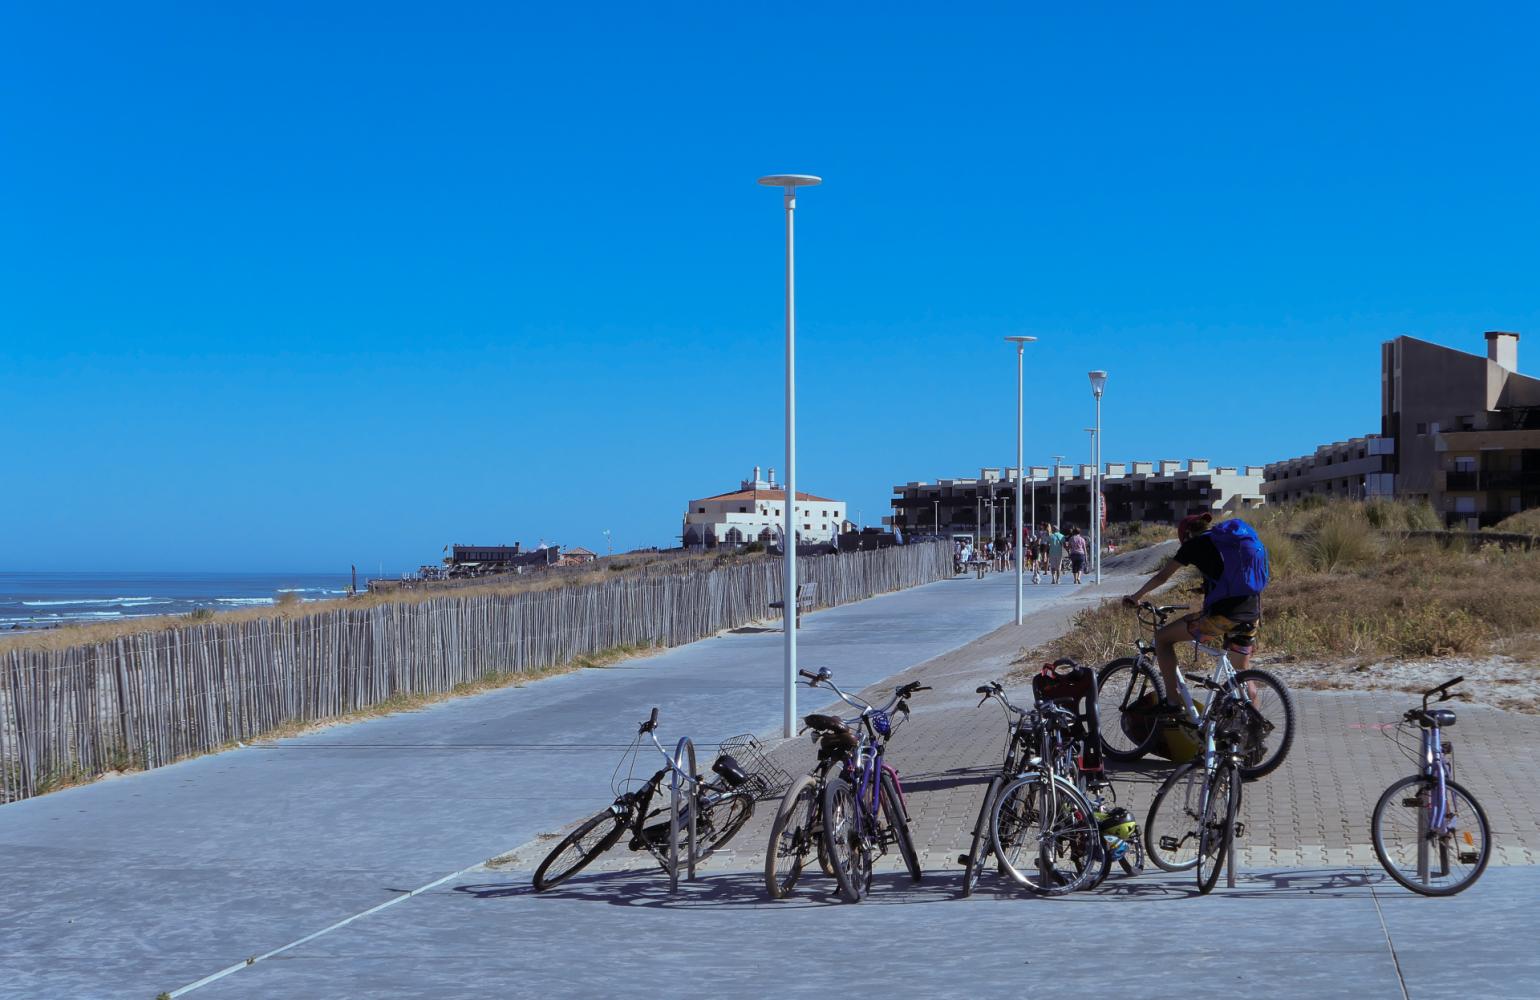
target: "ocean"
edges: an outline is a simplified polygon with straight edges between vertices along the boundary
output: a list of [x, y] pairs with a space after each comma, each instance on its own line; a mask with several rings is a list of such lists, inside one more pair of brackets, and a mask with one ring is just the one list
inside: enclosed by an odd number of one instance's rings
[[201, 608], [224, 610], [274, 604], [280, 594], [293, 593], [307, 601], [335, 598], [348, 592], [348, 574], [280, 573], [132, 573], [0, 572], [0, 630], [44, 628], [78, 622], [101, 622], [148, 616], [185, 614]]

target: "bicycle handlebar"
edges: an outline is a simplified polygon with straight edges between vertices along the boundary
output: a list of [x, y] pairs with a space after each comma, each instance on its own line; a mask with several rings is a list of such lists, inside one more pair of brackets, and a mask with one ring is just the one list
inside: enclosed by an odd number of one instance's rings
[[658, 722], [659, 708], [652, 708], [650, 717], [648, 721], [642, 723], [639, 729], [639, 735], [643, 734], [650, 733], [656, 730]]
[[860, 698], [849, 695], [842, 691], [834, 681], [831, 672], [826, 668], [822, 668], [816, 675], [800, 669], [799, 674], [809, 680], [809, 687], [815, 687], [825, 683], [842, 701], [861, 712], [858, 721], [877, 711], [890, 715], [903, 703], [904, 699], [921, 690], [932, 690], [929, 686], [914, 682], [896, 688], [893, 695], [887, 704], [879, 709]]
[[1436, 694], [1441, 695], [1437, 700], [1442, 701], [1451, 699], [1453, 695], [1450, 689], [1463, 682], [1465, 678], [1461, 675], [1454, 678], [1424, 692], [1422, 698], [1422, 708], [1426, 708], [1431, 697]]

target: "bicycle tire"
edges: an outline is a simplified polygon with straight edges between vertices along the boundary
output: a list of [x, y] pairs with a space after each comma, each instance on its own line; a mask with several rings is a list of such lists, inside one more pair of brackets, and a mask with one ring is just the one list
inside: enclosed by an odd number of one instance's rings
[[[1240, 684], [1257, 683], [1272, 690], [1278, 701], [1278, 706], [1267, 706], [1267, 710], [1258, 712], [1273, 728], [1271, 735], [1276, 735], [1276, 741], [1255, 765], [1242, 764], [1239, 770], [1243, 780], [1253, 781], [1273, 772], [1282, 764], [1290, 751], [1295, 735], [1296, 711], [1291, 691], [1282, 680], [1270, 672], [1262, 669], [1249, 668], [1236, 673], [1236, 682]], [[1281, 725], [1275, 716], [1281, 713], [1282, 717]]]
[[[1491, 858], [1492, 848], [1489, 821], [1483, 808], [1464, 786], [1452, 780], [1446, 781], [1446, 788], [1454, 795], [1456, 803], [1462, 798], [1469, 807], [1480, 837], [1480, 842], [1477, 861], [1459, 881], [1439, 886], [1420, 884], [1403, 873], [1400, 866], [1391, 860], [1391, 852], [1386, 845], [1384, 827], [1387, 810], [1407, 788], [1415, 785], [1430, 788], [1433, 784], [1432, 780], [1420, 774], [1401, 779], [1387, 788], [1376, 804], [1371, 820], [1371, 842], [1376, 855], [1382, 866], [1395, 881], [1411, 891], [1426, 896], [1452, 896], [1471, 886], [1481, 877]], [[1467, 827], [1463, 832], [1469, 843], [1474, 840], [1473, 831]]]
[[[1181, 872], [1191, 870], [1197, 863], [1198, 836], [1201, 817], [1201, 796], [1204, 773], [1196, 762], [1188, 762], [1177, 767], [1162, 784], [1153, 799], [1142, 830], [1146, 857], [1164, 872]], [[1162, 837], [1171, 837], [1174, 843], [1170, 847], [1162, 844]]]
[[1127, 841], [1128, 847], [1123, 857], [1118, 860], [1125, 874], [1131, 877], [1140, 875], [1145, 871], [1146, 851], [1144, 846], [1142, 832], [1136, 834]]
[[1161, 702], [1161, 686], [1158, 674], [1149, 664], [1133, 657], [1125, 657], [1108, 662], [1097, 674], [1097, 704], [1104, 756], [1123, 763], [1137, 760], [1148, 754], [1160, 738], [1161, 728], [1153, 719], [1143, 720], [1128, 711], [1147, 694], [1153, 693], [1156, 706]]
[[1197, 868], [1197, 882], [1199, 894], [1205, 895], [1212, 891], [1226, 862], [1235, 831], [1235, 820], [1239, 803], [1241, 777], [1236, 766], [1228, 761], [1222, 761], [1217, 765], [1205, 793]]
[[713, 824], [707, 833], [702, 833], [697, 829], [696, 863], [705, 860], [728, 843], [747, 823], [755, 813], [756, 803], [752, 796], [739, 792], [731, 792], [708, 807], [703, 805], [701, 815], [713, 819], [714, 814], [725, 807], [727, 811], [725, 822], [719, 826]]
[[[612, 806], [585, 821], [560, 841], [538, 866], [533, 878], [535, 892], [542, 892], [559, 884], [580, 871], [614, 845], [621, 837], [626, 825], [624, 816], [616, 814]], [[612, 824], [609, 829], [604, 828], [605, 822]]]
[[766, 854], [765, 873], [767, 891], [771, 899], [787, 899], [799, 881], [809, 853], [823, 850], [815, 843], [820, 837], [819, 813], [821, 808], [817, 778], [810, 774], [795, 781], [782, 798], [772, 828]]
[[839, 896], [846, 902], [859, 902], [868, 888], [870, 867], [860, 832], [860, 809], [854, 789], [844, 778], [833, 778], [825, 784], [821, 806], [822, 837], [826, 855], [833, 867]]
[[995, 798], [1004, 786], [1005, 778], [996, 774], [988, 783], [975, 826], [970, 850], [964, 861], [965, 867], [962, 894], [965, 898], [970, 896], [990, 852], [990, 826]]
[[910, 829], [907, 815], [892, 775], [884, 771], [881, 776], [879, 789], [882, 811], [893, 833], [900, 855], [913, 882], [917, 883], [922, 880], [923, 873]]
[[[1058, 775], [1053, 778], [1053, 796], [1045, 796], [1045, 783], [1040, 774], [1028, 774], [1008, 783], [997, 797], [991, 822], [992, 844], [1008, 876], [1035, 893], [1047, 896], [1063, 895], [1086, 886], [1099, 873], [1107, 852], [1090, 803], [1074, 785]], [[1052, 799], [1053, 816], [1044, 824], [1042, 799]], [[1020, 856], [1020, 847], [1027, 847], [1026, 858]], [[1008, 825], [1010, 831], [1002, 836], [1002, 826]], [[1045, 831], [1033, 835], [1034, 825]]]

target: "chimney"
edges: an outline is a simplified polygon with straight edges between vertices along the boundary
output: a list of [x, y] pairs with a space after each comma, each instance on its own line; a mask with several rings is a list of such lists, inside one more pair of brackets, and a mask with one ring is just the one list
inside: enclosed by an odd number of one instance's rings
[[753, 484], [751, 488], [756, 487], [761, 480], [761, 467], [757, 465], [753, 467]]
[[1517, 345], [1520, 337], [1517, 332], [1489, 331], [1485, 335], [1488, 345], [1488, 359], [1496, 363], [1501, 367], [1511, 372], [1517, 372]]
[[768, 471], [768, 482], [772, 489], [775, 485], [775, 480], [776, 478], [775, 473], [776, 471], [774, 467], [770, 467]]

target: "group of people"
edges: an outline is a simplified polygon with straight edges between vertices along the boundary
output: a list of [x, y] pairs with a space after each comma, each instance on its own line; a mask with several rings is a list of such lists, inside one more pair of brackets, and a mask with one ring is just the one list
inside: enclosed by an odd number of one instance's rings
[[1032, 569], [1034, 583], [1039, 583], [1044, 575], [1050, 576], [1052, 583], [1058, 584], [1067, 567], [1074, 583], [1079, 584], [1090, 562], [1090, 542], [1078, 527], [1072, 526], [1066, 535], [1050, 522], [1044, 520], [1029, 537], [1025, 555]]
[[[1046, 576], [1056, 585], [1067, 572], [1078, 585], [1090, 564], [1091, 548], [1089, 538], [1077, 527], [1070, 527], [1066, 535], [1050, 522], [1043, 521], [1027, 534], [1023, 565], [1031, 570], [1034, 584]], [[1015, 555], [1012, 540], [986, 541], [976, 549], [968, 539], [959, 539], [954, 544], [954, 571], [960, 573], [972, 566], [982, 574], [986, 566], [1000, 572], [1010, 567]]]

